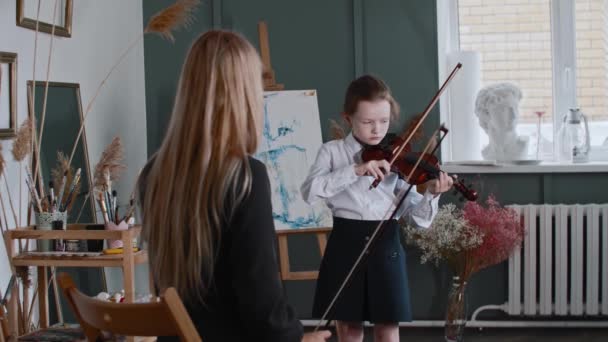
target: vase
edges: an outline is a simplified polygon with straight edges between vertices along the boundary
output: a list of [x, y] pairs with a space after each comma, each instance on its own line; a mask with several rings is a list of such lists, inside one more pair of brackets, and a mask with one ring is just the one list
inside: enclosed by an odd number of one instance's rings
[[466, 281], [462, 281], [457, 275], [453, 280], [447, 300], [445, 322], [445, 342], [459, 342], [464, 341], [464, 331], [466, 323], [466, 298], [465, 293], [466, 285]]
[[[122, 221], [118, 224], [115, 223], [111, 221], [105, 224], [105, 229], [108, 230], [126, 230], [129, 228], [127, 223], [124, 221]], [[120, 239], [108, 239], [107, 242], [108, 248], [114, 249], [117, 248], [122, 248], [123, 246], [123, 241]]]
[[[62, 212], [57, 211], [53, 212], [40, 212], [35, 214], [35, 220], [36, 230], [53, 230], [53, 221], [63, 221], [63, 227], [67, 227], [67, 212]], [[54, 250], [54, 244], [52, 240], [37, 239], [37, 245], [38, 251], [47, 252]]]

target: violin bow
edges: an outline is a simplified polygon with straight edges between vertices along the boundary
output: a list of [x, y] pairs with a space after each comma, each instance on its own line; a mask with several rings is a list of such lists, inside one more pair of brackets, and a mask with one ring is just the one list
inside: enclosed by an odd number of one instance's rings
[[[321, 324], [328, 316], [342, 292], [350, 282], [354, 274], [360, 269], [359, 266], [363, 264], [364, 258], [370, 250], [373, 243], [378, 240], [379, 236], [384, 230], [385, 223], [392, 220], [408, 195], [413, 187], [411, 181], [411, 177], [414, 173], [419, 165], [424, 155], [430, 148], [433, 142], [434, 136], [440, 132], [443, 132], [444, 134], [434, 148], [433, 152], [437, 150], [438, 147], [447, 133], [447, 129], [442, 125], [431, 136], [419, 158], [417, 160], [414, 166], [408, 175], [406, 181], [409, 185], [406, 189], [402, 189], [398, 195], [399, 200], [392, 212], [390, 207], [388, 208], [383, 220], [378, 225], [375, 229], [347, 275], [317, 324], [314, 331], [318, 331]], [[325, 326], [327, 328], [332, 320], [328, 319]], [[386, 220], [386, 216], [390, 213], [390, 217]]]
[[[447, 79], [445, 81], [424, 110], [422, 115], [416, 124], [407, 137], [399, 147], [399, 148], [394, 151], [393, 156], [389, 162], [389, 165], [392, 167], [397, 158], [410, 141], [423, 122], [437, 103], [441, 95], [447, 87], [449, 83], [455, 76], [457, 72], [461, 69], [462, 65], [461, 63], [458, 63], [451, 72]], [[380, 182], [380, 178], [377, 178], [370, 187], [370, 190], [377, 187]]]

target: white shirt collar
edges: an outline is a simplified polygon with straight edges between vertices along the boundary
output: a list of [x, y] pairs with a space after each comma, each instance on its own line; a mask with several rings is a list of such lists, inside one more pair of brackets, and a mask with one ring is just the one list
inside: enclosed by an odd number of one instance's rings
[[348, 135], [344, 140], [345, 145], [354, 153], [356, 153], [362, 150], [363, 146], [357, 140], [353, 135], [351, 131]]

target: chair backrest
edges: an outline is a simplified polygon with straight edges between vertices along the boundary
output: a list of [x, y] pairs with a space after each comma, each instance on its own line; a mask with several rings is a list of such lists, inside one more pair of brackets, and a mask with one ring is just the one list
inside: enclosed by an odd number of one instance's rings
[[59, 283], [88, 340], [93, 342], [100, 338], [103, 331], [126, 336], [179, 336], [182, 341], [202, 341], [179, 296], [174, 288], [168, 288], [157, 302], [145, 303], [116, 303], [98, 300], [85, 295], [76, 288], [70, 276], [62, 272], [59, 276]]

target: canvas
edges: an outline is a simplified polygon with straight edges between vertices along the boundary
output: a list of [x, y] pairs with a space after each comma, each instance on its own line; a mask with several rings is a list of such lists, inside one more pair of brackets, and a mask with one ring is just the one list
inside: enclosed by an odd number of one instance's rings
[[331, 213], [323, 201], [310, 206], [303, 200], [300, 191], [300, 186], [304, 181], [322, 143], [318, 104], [315, 90], [294, 90], [290, 91], [265, 92], [264, 99], [264, 118], [263, 137], [255, 157], [266, 164], [272, 189], [272, 207], [275, 225], [275, 229], [299, 229], [325, 227], [332, 227]]

